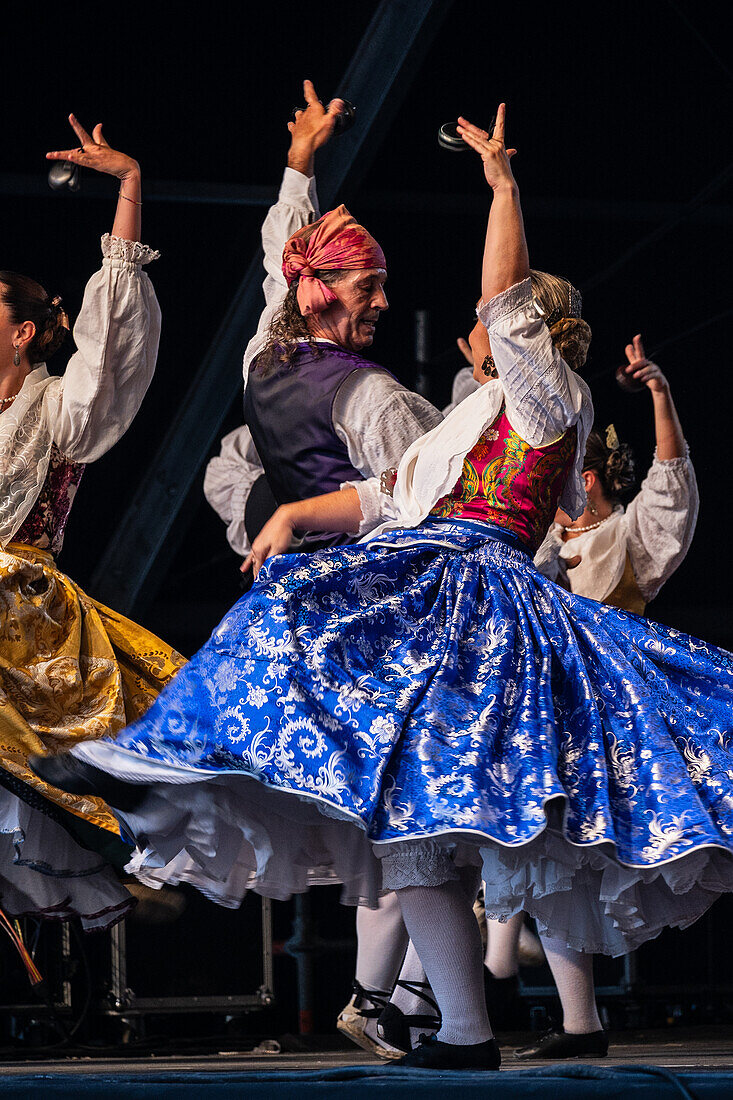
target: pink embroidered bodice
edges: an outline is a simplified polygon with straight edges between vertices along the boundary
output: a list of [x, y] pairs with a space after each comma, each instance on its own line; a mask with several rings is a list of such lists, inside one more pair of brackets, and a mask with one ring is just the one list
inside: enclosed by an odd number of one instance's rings
[[63, 544], [64, 531], [74, 497], [85, 468], [85, 464], [70, 462], [53, 443], [46, 478], [37, 500], [20, 528], [13, 537], [13, 542], [34, 546], [48, 551], [54, 555], [58, 554]]
[[576, 447], [577, 435], [575, 425], [554, 443], [542, 448], [533, 448], [513, 430], [502, 407], [496, 418], [465, 458], [461, 475], [452, 492], [440, 499], [431, 511], [431, 515], [446, 518], [472, 519], [499, 526], [516, 534], [535, 552], [544, 538], [557, 509], [561, 492], [572, 468]]

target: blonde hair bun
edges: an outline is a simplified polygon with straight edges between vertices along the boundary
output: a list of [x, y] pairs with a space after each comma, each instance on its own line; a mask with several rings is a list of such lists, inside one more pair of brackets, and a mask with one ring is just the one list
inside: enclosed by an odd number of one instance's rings
[[549, 328], [553, 344], [557, 348], [565, 362], [575, 371], [581, 370], [586, 361], [592, 337], [590, 326], [581, 318], [563, 317]]

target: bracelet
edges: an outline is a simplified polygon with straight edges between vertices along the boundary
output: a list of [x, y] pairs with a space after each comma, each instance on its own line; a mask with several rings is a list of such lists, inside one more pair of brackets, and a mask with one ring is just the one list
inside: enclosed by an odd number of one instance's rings
[[142, 202], [129, 197], [123, 193], [122, 189], [119, 190], [119, 196], [139, 206], [142, 206]]

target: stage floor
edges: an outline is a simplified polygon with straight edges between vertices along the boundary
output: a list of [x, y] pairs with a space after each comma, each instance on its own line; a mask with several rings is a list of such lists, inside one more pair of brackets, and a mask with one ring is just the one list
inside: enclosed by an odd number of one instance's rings
[[[76, 1052], [51, 1058], [25, 1057], [19, 1052], [12, 1060], [0, 1058], [0, 1096], [22, 1083], [26, 1088], [37, 1085], [58, 1094], [76, 1078], [78, 1088], [87, 1093], [80, 1078], [115, 1079], [119, 1084], [134, 1079], [141, 1085], [146, 1078], [155, 1078], [158, 1087], [193, 1077], [204, 1090], [218, 1081], [230, 1084], [270, 1080], [273, 1097], [279, 1093], [278, 1079], [281, 1075], [284, 1083], [300, 1080], [303, 1086], [320, 1079], [321, 1090], [335, 1095], [327, 1084], [348, 1083], [341, 1071], [352, 1077], [351, 1088], [362, 1091], [367, 1081], [379, 1081], [384, 1096], [385, 1076], [393, 1074], [404, 1084], [405, 1071], [388, 1069], [383, 1062], [357, 1047], [307, 1052], [264, 1054], [222, 1050], [206, 1055], [149, 1055], [144, 1057]], [[512, 1059], [513, 1049], [527, 1041], [527, 1035], [501, 1035], [503, 1063], [501, 1074], [491, 1082], [511, 1078], [519, 1085], [543, 1080], [556, 1091], [566, 1070], [592, 1078], [592, 1067], [598, 1067], [604, 1080], [619, 1067], [654, 1067], [683, 1077], [703, 1075], [729, 1080], [729, 1096], [733, 1095], [733, 1029], [718, 1027], [626, 1033], [615, 1036], [606, 1059], [521, 1063]], [[473, 1074], [460, 1076], [462, 1081], [479, 1076], [486, 1085], [487, 1076]], [[411, 1070], [409, 1077], [423, 1079], [424, 1074]], [[456, 1075], [439, 1074], [445, 1083], [446, 1076], [457, 1083]], [[521, 1095], [534, 1095], [534, 1088], [528, 1094], [523, 1087]]]
[[[0, 1062], [1, 1076], [60, 1074], [117, 1074], [206, 1073], [239, 1074], [281, 1071], [288, 1072], [333, 1069], [351, 1066], [370, 1067], [384, 1066], [384, 1062], [356, 1048], [353, 1053], [341, 1050], [332, 1052], [262, 1055], [229, 1052], [197, 1057], [175, 1056], [153, 1056], [145, 1058], [90, 1058], [82, 1055], [67, 1059]], [[697, 1042], [693, 1045], [667, 1041], [615, 1044], [605, 1059], [581, 1059], [562, 1064], [596, 1065], [607, 1068], [638, 1064], [658, 1066], [678, 1072], [705, 1071], [719, 1071], [733, 1074], [733, 1034], [729, 1041]], [[528, 1073], [537, 1068], [559, 1065], [556, 1061], [537, 1061], [530, 1064], [517, 1062], [512, 1057], [512, 1047], [502, 1046], [503, 1071]]]

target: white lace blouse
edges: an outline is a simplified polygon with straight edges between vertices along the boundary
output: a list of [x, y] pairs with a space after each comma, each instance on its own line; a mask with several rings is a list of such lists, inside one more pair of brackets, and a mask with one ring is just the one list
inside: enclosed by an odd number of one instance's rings
[[[637, 494], [626, 509], [619, 504], [610, 517], [597, 528], [562, 542], [560, 524], [554, 524], [537, 553], [535, 562], [540, 571], [554, 581], [564, 572], [572, 592], [603, 602], [614, 590], [622, 578], [628, 553], [634, 575], [645, 602], [650, 602], [685, 558], [693, 537], [698, 513], [699, 499], [694, 470], [687, 445], [684, 456], [662, 461], [656, 456]], [[562, 561], [580, 554], [580, 564], [568, 570], [563, 569]]]
[[141, 268], [159, 255], [140, 243], [126, 241], [106, 234], [102, 239], [102, 268], [89, 280], [73, 333], [76, 348], [62, 377], [50, 377], [43, 363], [30, 371], [16, 400], [0, 417], [0, 546], [10, 540], [23, 523], [41, 491], [48, 467], [51, 447], [54, 443], [67, 459], [88, 464], [103, 455], [124, 434], [136, 414], [153, 376], [160, 334], [160, 311], [152, 284]]

